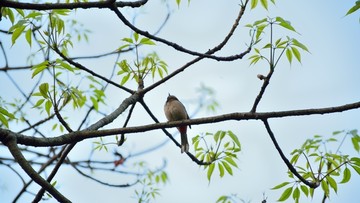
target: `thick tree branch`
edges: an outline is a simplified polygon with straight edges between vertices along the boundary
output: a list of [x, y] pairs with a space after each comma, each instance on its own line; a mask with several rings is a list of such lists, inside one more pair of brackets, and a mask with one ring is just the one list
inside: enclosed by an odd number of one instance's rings
[[18, 147], [16, 140], [16, 137], [12, 135], [7, 135], [5, 140], [0, 140], [4, 143], [3, 144], [7, 146], [10, 152], [13, 156], [14, 158], [17, 162], [22, 168], [31, 178], [33, 180], [52, 195], [57, 201], [62, 202], [71, 202], [57, 190], [48, 182], [41, 177], [32, 167], [25, 158]]
[[6, 7], [19, 9], [34, 10], [44, 10], [65, 9], [76, 9], [80, 8], [84, 9], [97, 8], [101, 9], [102, 8], [108, 8], [113, 4], [117, 7], [139, 7], [147, 3], [148, 0], [142, 0], [130, 2], [130, 1], [125, 2], [121, 1], [117, 2], [114, 2], [114, 0], [99, 1], [91, 2], [85, 2], [63, 3], [26, 3], [14, 1], [6, 0], [1, 0], [0, 3], [0, 7]]
[[[194, 125], [221, 122], [231, 120], [262, 120], [272, 118], [278, 118], [298, 116], [316, 115], [320, 115], [341, 112], [360, 108], [360, 102], [356, 102], [354, 103], [333, 107], [310, 109], [270, 112], [256, 113], [247, 112], [243, 113], [233, 113], [216, 116], [172, 122], [159, 123], [133, 127], [118, 128], [103, 130], [97, 130], [111, 121], [118, 116], [118, 111], [122, 112], [122, 110], [118, 109], [114, 112], [91, 126], [87, 130], [79, 131], [50, 138], [40, 138], [18, 134], [6, 129], [0, 129], [0, 141], [2, 141], [9, 135], [17, 137], [19, 144], [42, 147], [49, 146], [57, 146], [80, 141], [86, 139], [104, 136], [107, 136], [124, 133], [133, 133], [144, 132], [157, 129], [175, 127], [181, 125]], [[132, 103], [129, 101], [126, 107]], [[130, 97], [129, 100], [134, 99], [138, 101], [134, 98]]]

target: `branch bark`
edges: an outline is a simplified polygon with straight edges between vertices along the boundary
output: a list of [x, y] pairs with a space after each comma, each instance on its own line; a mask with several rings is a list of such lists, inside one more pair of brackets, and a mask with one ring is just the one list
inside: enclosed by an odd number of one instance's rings
[[[353, 103], [339, 106], [323, 108], [282, 111], [273, 112], [253, 113], [249, 112], [241, 113], [233, 113], [216, 116], [172, 122], [168, 122], [144, 125], [140, 126], [102, 130], [96, 130], [110, 122], [119, 115], [118, 111], [122, 112], [121, 108], [100, 120], [85, 130], [61, 135], [56, 137], [48, 138], [40, 138], [18, 134], [6, 129], [0, 129], [0, 141], [2, 141], [8, 136], [15, 136], [17, 139], [19, 144], [30, 146], [44, 147], [51, 146], [57, 146], [80, 141], [87, 139], [125, 133], [136, 133], [165, 128], [175, 127], [181, 125], [195, 125], [220, 122], [231, 120], [262, 120], [272, 118], [280, 118], [297, 116], [320, 115], [341, 112], [354, 109], [360, 109], [360, 101]], [[126, 102], [127, 100], [136, 99], [132, 97], [138, 94], [134, 94], [129, 98], [125, 99], [126, 107], [133, 102]]]

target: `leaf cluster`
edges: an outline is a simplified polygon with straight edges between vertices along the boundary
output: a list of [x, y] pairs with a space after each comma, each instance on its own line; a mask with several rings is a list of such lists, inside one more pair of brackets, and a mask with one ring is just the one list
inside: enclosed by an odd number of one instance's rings
[[[250, 65], [254, 65], [261, 60], [265, 60], [271, 67], [275, 68], [278, 62], [285, 52], [288, 62], [291, 64], [294, 56], [301, 64], [301, 55], [300, 50], [304, 51], [309, 52], [308, 48], [302, 43], [296, 39], [288, 36], [284, 38], [279, 38], [273, 41], [273, 26], [276, 25], [291, 31], [296, 32], [295, 28], [291, 25], [290, 21], [285, 20], [281, 17], [276, 17], [274, 18], [265, 18], [256, 21], [252, 24], [247, 24], [246, 27], [250, 28], [250, 35], [255, 37], [254, 40], [255, 40], [254, 44], [258, 44], [262, 39], [266, 28], [270, 29], [270, 38], [269, 43], [265, 44], [262, 48], [254, 48], [255, 54], [249, 57], [250, 61]], [[269, 56], [265, 56], [263, 53], [264, 50], [269, 50]]]
[[120, 51], [126, 48], [135, 48], [136, 54], [136, 59], [132, 65], [125, 59], [117, 63], [120, 69], [117, 74], [119, 75], [123, 75], [120, 85], [124, 85], [130, 78], [135, 80], [139, 85], [143, 85], [143, 80], [144, 82], [145, 77], [151, 73], [152, 78], [154, 79], [157, 73], [162, 79], [164, 76], [164, 74], [168, 74], [168, 71], [166, 62], [160, 59], [158, 55], [154, 52], [149, 54], [140, 60], [138, 49], [139, 46], [148, 45], [156, 45], [151, 39], [144, 37], [140, 37], [138, 33], [134, 33], [132, 38], [125, 38], [121, 39], [126, 43], [117, 49]]
[[[158, 186], [161, 184], [165, 184], [169, 181], [167, 173], [163, 170], [159, 170], [155, 171], [151, 170], [147, 170], [147, 172], [145, 176], [140, 180], [139, 181], [140, 185], [140, 189], [136, 189], [135, 192], [135, 197], [139, 203], [142, 202], [150, 202], [151, 200], [155, 200], [160, 194], [160, 189]], [[146, 168], [146, 162], [141, 162], [134, 164], [142, 169]]]
[[[359, 153], [359, 148], [360, 138], [356, 129], [348, 132], [340, 131], [335, 131], [330, 138], [327, 138], [316, 134], [312, 139], [308, 139], [302, 144], [301, 148], [293, 150], [291, 154], [292, 156], [290, 162], [295, 165], [299, 163], [300, 156], [305, 158], [305, 162], [304, 166], [296, 166], [299, 172], [305, 179], [309, 179], [312, 181], [318, 182], [325, 197], [329, 198], [331, 195], [331, 191], [337, 193], [338, 189], [338, 184], [346, 184], [351, 178], [351, 171], [349, 167], [353, 168], [354, 171], [360, 175], [360, 158], [356, 157], [349, 157], [349, 155], [341, 154], [340, 149], [346, 137], [351, 135], [351, 141], [356, 152]], [[271, 189], [275, 189], [273, 190], [284, 188], [282, 193], [278, 201], [286, 201], [291, 195], [295, 202], [299, 202], [301, 194], [305, 195], [307, 197], [313, 197], [315, 188], [310, 188], [295, 178], [291, 172], [288, 172], [289, 177], [295, 181], [289, 182], [287, 181], [279, 184]], [[340, 143], [334, 153], [329, 148], [330, 144]], [[343, 139], [339, 140], [338, 138], [340, 134], [345, 134]], [[317, 166], [315, 169], [314, 165]]]
[[[234, 161], [237, 159], [237, 154], [241, 149], [241, 145], [239, 140], [237, 136], [231, 131], [218, 131], [214, 134], [208, 132], [201, 136], [199, 135], [193, 137], [192, 142], [194, 146], [195, 156], [200, 160], [205, 161], [212, 164], [204, 165], [204, 170], [207, 170], [207, 179], [210, 181], [215, 168], [217, 167], [219, 171], [219, 176], [222, 177], [224, 176], [226, 171], [229, 175], [233, 175], [233, 168], [238, 168], [238, 164]], [[208, 140], [212, 140], [212, 144], [208, 144]]]

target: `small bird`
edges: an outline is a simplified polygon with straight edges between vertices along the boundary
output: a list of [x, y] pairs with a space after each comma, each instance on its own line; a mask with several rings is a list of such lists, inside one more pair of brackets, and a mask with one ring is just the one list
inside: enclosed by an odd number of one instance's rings
[[[189, 119], [189, 117], [183, 104], [174, 96], [169, 94], [169, 95], [165, 104], [164, 109], [165, 114], [168, 121], [178, 121], [182, 120]], [[187, 125], [184, 125], [177, 127], [181, 135], [181, 153], [190, 151], [189, 150], [189, 146], [187, 138]], [[191, 128], [190, 124], [188, 128]]]

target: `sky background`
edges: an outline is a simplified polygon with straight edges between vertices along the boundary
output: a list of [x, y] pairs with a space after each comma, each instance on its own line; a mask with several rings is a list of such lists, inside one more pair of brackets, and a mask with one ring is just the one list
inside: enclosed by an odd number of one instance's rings
[[[308, 47], [311, 53], [302, 53], [302, 65], [295, 61], [290, 66], [284, 57], [277, 68], [269, 86], [258, 108], [258, 112], [289, 110], [335, 106], [359, 101], [360, 71], [360, 26], [358, 13], [344, 17], [348, 9], [353, 6], [354, 1], [292, 1], [284, 1], [278, 0], [275, 6], [270, 4], [268, 12], [260, 7], [252, 11], [248, 8], [237, 30], [227, 46], [215, 55], [225, 56], [237, 54], [244, 51], [249, 41], [248, 29], [244, 25], [266, 17], [280, 16], [289, 21], [300, 34], [293, 33], [277, 27], [274, 31], [276, 38], [288, 35], [297, 39]], [[260, 121], [227, 122], [194, 126], [188, 132], [189, 139], [202, 132], [215, 132], [219, 130], [232, 130], [239, 138], [243, 148], [238, 157], [239, 169], [234, 169], [234, 175], [219, 178], [216, 170], [209, 184], [206, 176], [206, 172], [185, 155], [171, 142], [159, 149], [143, 156], [138, 160], [145, 160], [154, 168], [161, 166], [165, 158], [167, 162], [166, 171], [171, 182], [161, 187], [161, 194], [155, 202], [214, 202], [222, 195], [236, 194], [245, 201], [262, 202], [264, 192], [268, 202], [276, 202], [282, 191], [272, 191], [271, 188], [282, 182], [292, 180], [287, 178], [287, 169], [273, 146], [263, 125]], [[215, 114], [200, 111], [194, 118], [236, 112], [245, 112], [250, 110], [262, 83], [255, 75], [269, 72], [265, 63], [259, 63], [254, 66], [249, 66], [248, 55], [245, 59], [232, 62], [219, 62], [212, 60], [201, 61], [147, 94], [144, 99], [160, 121], [167, 121], [163, 112], [163, 106], [168, 93], [176, 95], [185, 105], [190, 115], [197, 110], [196, 100], [199, 96], [197, 90], [202, 83], [213, 89], [220, 106]], [[213, 0], [192, 0], [189, 6], [184, 0], [178, 10], [174, 1], [170, 1], [171, 17], [159, 36], [175, 42], [188, 49], [204, 52], [218, 44], [230, 29], [239, 11], [238, 0], [217, 1]], [[285, 154], [289, 157], [289, 153], [315, 134], [329, 136], [333, 131], [359, 129], [359, 109], [341, 113], [319, 116], [294, 117], [268, 120]], [[70, 52], [74, 56], [82, 56], [112, 51], [122, 45], [121, 39], [130, 35], [128, 29], [108, 10], [93, 9], [91, 10], [78, 10], [73, 16], [92, 31], [88, 43], [77, 43]], [[78, 175], [70, 167], [62, 167], [58, 176], [58, 185], [61, 192], [74, 202], [137, 202], [134, 198], [134, 187], [122, 189], [105, 187]], [[134, 21], [138, 27], [151, 33], [156, 31], [167, 13], [165, 4], [161, 4], [161, 0], [151, 0], [141, 9], [122, 9], [130, 21], [135, 13]], [[161, 131], [156, 131], [129, 135], [123, 149], [118, 150], [139, 152], [167, 139]], [[195, 57], [178, 52], [167, 46], [157, 42], [158, 46], [141, 49], [140, 54], [145, 55], [154, 49], [169, 66], [169, 73], [175, 70]], [[360, 196], [356, 193], [360, 185], [360, 178], [354, 172], [350, 182], [344, 185], [339, 184], [338, 195], [333, 194], [329, 202], [360, 202]], [[0, 202], [10, 202], [21, 187], [14, 182], [19, 180], [12, 172], [1, 167], [0, 180]], [[24, 39], [19, 39], [18, 43], [11, 48], [10, 42], [4, 46], [9, 52], [10, 66], [24, 65], [27, 55], [34, 50], [27, 47]], [[116, 56], [110, 56], [99, 60], [79, 60], [82, 64], [104, 75], [109, 75]], [[116, 108], [127, 95], [111, 86], [108, 90], [107, 106], [103, 109], [107, 113]], [[15, 88], [4, 74], [0, 73], [0, 90], [2, 98], [11, 100], [19, 96]], [[153, 122], [138, 105], [128, 126], [135, 126]], [[84, 159], [84, 154], [91, 146], [91, 141], [79, 143], [70, 155], [71, 160]], [[30, 71], [23, 73], [10, 73], [15, 79], [25, 81], [20, 84], [24, 89], [33, 82]], [[130, 178], [101, 174], [93, 174], [113, 183], [126, 183]], [[313, 200], [302, 198], [300, 202], [321, 202], [322, 194], [319, 188]], [[126, 116], [121, 116], [106, 128], [120, 127]], [[95, 155], [102, 160], [112, 160], [111, 153], [100, 152]], [[344, 153], [354, 152], [348, 139], [343, 148]], [[15, 130], [23, 128], [12, 122], [9, 128]], [[26, 194], [21, 202], [27, 202], [33, 199]], [[70, 119], [79, 124], [75, 111]], [[133, 59], [132, 53], [121, 56], [128, 59]], [[3, 20], [0, 24], [1, 29], [8, 26]], [[153, 81], [147, 79], [145, 86], [150, 85]], [[3, 67], [3, 58], [0, 58], [0, 66]], [[130, 82], [128, 87], [136, 87]], [[1, 33], [2, 43], [5, 36]], [[3, 148], [0, 153], [7, 153]], [[176, 129], [169, 129], [175, 133]]]

